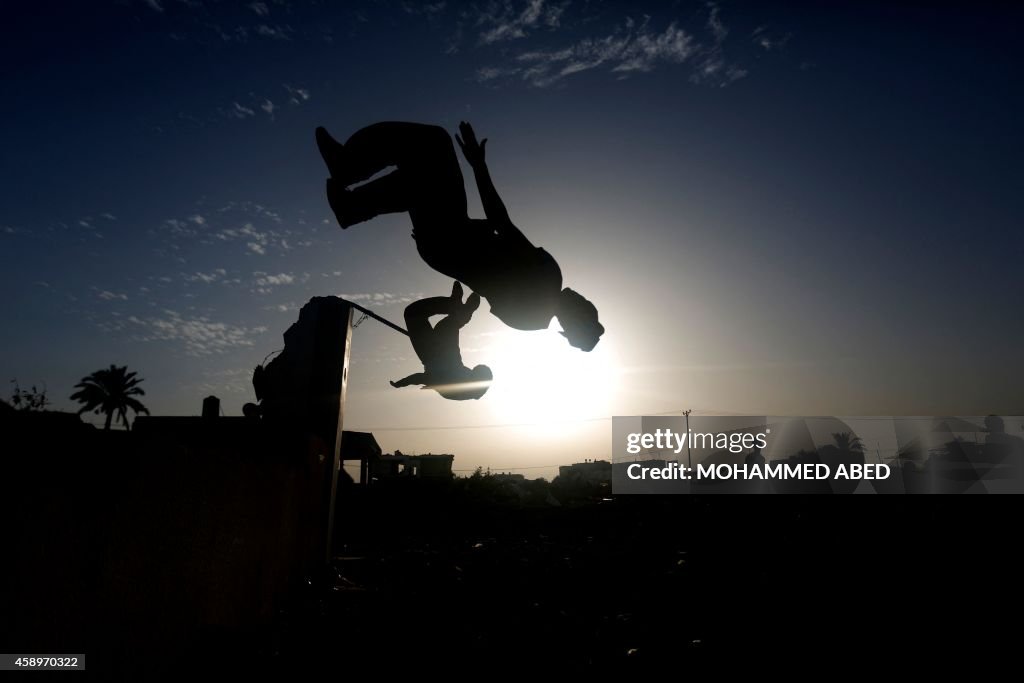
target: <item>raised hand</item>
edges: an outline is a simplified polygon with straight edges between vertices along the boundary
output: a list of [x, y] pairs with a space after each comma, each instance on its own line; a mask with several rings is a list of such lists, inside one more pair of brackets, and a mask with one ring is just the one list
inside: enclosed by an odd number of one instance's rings
[[459, 127], [460, 134], [456, 134], [455, 137], [461, 149], [464, 156], [469, 164], [474, 167], [485, 164], [485, 149], [487, 137], [478, 143], [474, 130], [468, 122], [460, 122]]

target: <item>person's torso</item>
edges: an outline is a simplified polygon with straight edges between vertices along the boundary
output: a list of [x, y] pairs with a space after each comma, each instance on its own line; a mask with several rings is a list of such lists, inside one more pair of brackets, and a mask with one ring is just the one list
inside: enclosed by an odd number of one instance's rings
[[417, 226], [413, 233], [419, 253], [426, 263], [439, 272], [463, 283], [487, 300], [493, 314], [512, 328], [524, 330], [546, 329], [557, 310], [557, 304], [562, 285], [562, 276], [558, 264], [548, 252], [525, 241], [504, 240], [491, 232], [467, 222], [442, 230], [435, 226]]
[[454, 377], [458, 377], [464, 367], [459, 344], [459, 332], [458, 327], [448, 326], [443, 319], [433, 327], [428, 338], [419, 340], [413, 345], [424, 366], [424, 370], [430, 378], [430, 384], [444, 384], [451, 383]]
[[546, 329], [556, 312], [562, 285], [562, 276], [556, 261], [543, 248], [532, 247], [521, 250], [502, 260], [504, 266], [489, 274], [486, 290], [476, 290], [487, 299], [492, 313], [510, 327], [522, 330], [533, 330]]

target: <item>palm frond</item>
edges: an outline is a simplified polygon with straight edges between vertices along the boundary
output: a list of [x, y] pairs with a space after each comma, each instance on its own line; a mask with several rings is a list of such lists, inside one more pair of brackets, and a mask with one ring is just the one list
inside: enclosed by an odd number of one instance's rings
[[107, 368], [98, 370], [85, 377], [74, 388], [79, 390], [71, 394], [71, 399], [84, 404], [78, 414], [92, 410], [98, 414], [102, 412], [108, 416], [108, 422], [116, 414], [120, 422], [129, 428], [128, 411], [150, 414], [142, 403], [131, 397], [144, 395], [145, 391], [138, 386], [143, 380], [137, 377], [137, 372], [127, 372], [127, 366], [117, 366], [112, 364]]

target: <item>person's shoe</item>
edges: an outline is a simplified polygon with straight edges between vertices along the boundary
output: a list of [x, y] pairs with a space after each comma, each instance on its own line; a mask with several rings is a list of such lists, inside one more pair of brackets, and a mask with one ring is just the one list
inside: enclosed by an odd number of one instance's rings
[[317, 127], [315, 134], [317, 145], [321, 155], [332, 177], [339, 179], [344, 178], [345, 165], [344, 161], [345, 157], [345, 152], [344, 145], [335, 140], [326, 130], [324, 127]]

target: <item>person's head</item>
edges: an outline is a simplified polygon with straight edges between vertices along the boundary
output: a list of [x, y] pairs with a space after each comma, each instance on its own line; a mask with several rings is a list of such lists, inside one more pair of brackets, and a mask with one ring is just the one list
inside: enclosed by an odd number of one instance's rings
[[561, 291], [558, 304], [557, 316], [559, 323], [563, 328], [562, 335], [566, 337], [571, 345], [584, 351], [590, 351], [595, 347], [605, 330], [598, 320], [598, 313], [596, 307], [584, 297], [571, 289], [566, 288]]
[[452, 400], [473, 400], [481, 398], [487, 391], [493, 378], [493, 373], [487, 365], [478, 365], [471, 369], [464, 367], [464, 372], [460, 374], [456, 382], [434, 387], [444, 398]]

